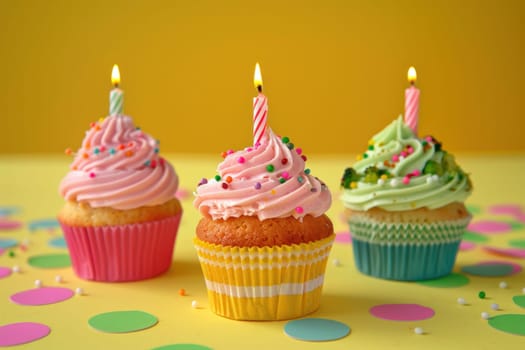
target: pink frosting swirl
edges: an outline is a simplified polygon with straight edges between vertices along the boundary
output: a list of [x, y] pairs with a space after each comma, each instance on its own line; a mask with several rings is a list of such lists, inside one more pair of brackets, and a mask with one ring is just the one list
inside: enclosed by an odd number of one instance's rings
[[230, 151], [218, 168], [218, 177], [209, 180], [203, 179], [197, 188], [194, 205], [204, 216], [210, 216], [214, 219], [226, 219], [231, 217], [250, 216], [256, 216], [261, 220], [272, 218], [279, 218], [292, 216], [299, 219], [306, 215], [319, 216], [326, 212], [331, 204], [331, 195], [326, 185], [311, 175], [309, 169], [305, 169], [305, 162], [300, 149], [293, 149], [293, 145], [287, 140], [278, 138], [270, 129], [262, 144], [236, 152]]
[[172, 166], [159, 155], [158, 141], [134, 126], [130, 116], [114, 115], [96, 123], [92, 123], [91, 128], [86, 134], [81, 147], [77, 153], [71, 166], [71, 170], [60, 183], [59, 192], [65, 199], [88, 203], [92, 207], [110, 207], [115, 209], [124, 210], [136, 208], [143, 206], [153, 206], [162, 204], [174, 198], [178, 185], [178, 178]]

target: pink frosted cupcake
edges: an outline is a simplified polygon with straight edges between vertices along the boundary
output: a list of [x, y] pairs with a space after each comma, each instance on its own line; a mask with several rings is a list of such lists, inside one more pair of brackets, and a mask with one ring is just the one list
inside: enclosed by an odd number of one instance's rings
[[178, 186], [178, 178], [172, 166], [159, 155], [158, 141], [134, 126], [131, 117], [115, 114], [91, 125], [70, 167], [70, 171], [60, 183], [59, 191], [66, 201], [58, 216], [67, 243], [75, 273], [83, 279], [108, 282], [134, 281], [154, 277], [168, 270], [171, 264], [175, 240], [182, 213], [181, 205], [175, 196]]

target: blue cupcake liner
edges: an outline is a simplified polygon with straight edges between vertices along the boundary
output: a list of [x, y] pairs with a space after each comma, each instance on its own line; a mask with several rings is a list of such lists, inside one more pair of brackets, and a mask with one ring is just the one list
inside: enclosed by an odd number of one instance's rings
[[471, 218], [466, 219], [428, 224], [420, 224], [392, 223], [388, 224], [349, 220], [352, 237], [354, 257], [357, 268], [363, 273], [377, 278], [407, 281], [414, 281], [438, 278], [450, 274], [453, 268], [463, 233]]

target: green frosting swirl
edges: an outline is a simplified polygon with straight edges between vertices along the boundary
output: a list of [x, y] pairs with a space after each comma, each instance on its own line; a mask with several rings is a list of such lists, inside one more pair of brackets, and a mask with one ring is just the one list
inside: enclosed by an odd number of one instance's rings
[[372, 137], [367, 150], [362, 154], [362, 159], [356, 162], [353, 167], [346, 169], [341, 180], [341, 185], [344, 189], [341, 199], [346, 207], [354, 210], [365, 211], [375, 206], [389, 211], [399, 211], [408, 210], [424, 207], [431, 209], [442, 207], [453, 202], [463, 202], [471, 194], [472, 188], [469, 176], [456, 164], [453, 156], [440, 148], [441, 144], [431, 136], [419, 139], [405, 123], [401, 116], [384, 129]]

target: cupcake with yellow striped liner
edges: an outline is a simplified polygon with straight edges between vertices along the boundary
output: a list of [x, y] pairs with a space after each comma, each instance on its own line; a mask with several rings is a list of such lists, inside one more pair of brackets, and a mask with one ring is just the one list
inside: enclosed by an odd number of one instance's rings
[[281, 320], [295, 318], [311, 313], [319, 308], [326, 264], [335, 235], [332, 223], [325, 213], [331, 205], [331, 195], [326, 185], [317, 178], [312, 176], [309, 169], [305, 169], [305, 159], [300, 148], [295, 148], [287, 137], [279, 138], [269, 128], [261, 143], [236, 152], [230, 151], [224, 155], [224, 159], [218, 166], [218, 173], [214, 178], [201, 180], [197, 188], [194, 204], [203, 216], [196, 229], [196, 237], [194, 241], [207, 287], [211, 310], [221, 316], [238, 320]]
[[397, 280], [421, 280], [437, 278], [449, 274], [452, 270], [463, 233], [471, 218], [464, 204], [465, 199], [472, 193], [472, 185], [469, 176], [457, 165], [453, 156], [442, 149], [442, 144], [430, 136], [419, 139], [400, 117], [370, 139], [368, 148], [353, 166], [345, 170], [340, 184], [343, 189], [342, 199], [352, 235], [354, 256], [357, 267], [362, 273], [381, 278]]

